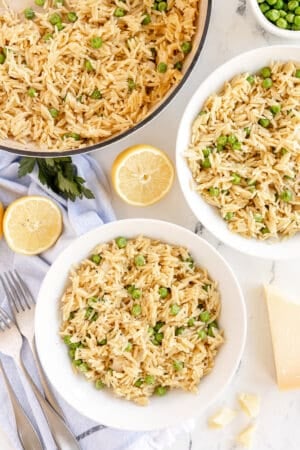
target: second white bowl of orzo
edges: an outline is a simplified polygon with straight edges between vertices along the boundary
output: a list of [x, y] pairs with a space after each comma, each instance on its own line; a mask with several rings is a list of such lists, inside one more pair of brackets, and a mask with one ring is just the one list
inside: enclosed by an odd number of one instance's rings
[[223, 242], [242, 252], [263, 258], [278, 259], [298, 257], [300, 248], [300, 111], [299, 107], [300, 89], [300, 46], [273, 46], [253, 50], [237, 56], [217, 69], [202, 83], [191, 99], [183, 115], [178, 132], [176, 156], [178, 176], [182, 190], [191, 209], [204, 226]]
[[82, 236], [60, 255], [47, 274], [40, 291], [36, 311], [36, 342], [41, 361], [50, 380], [61, 395], [80, 412], [99, 423], [118, 428], [139, 430], [160, 428], [176, 424], [203, 411], [223, 390], [230, 381], [239, 363], [244, 345], [246, 330], [245, 307], [241, 291], [233, 273], [223, 258], [209, 244], [192, 232], [170, 223], [145, 219], [129, 219], [105, 225]]

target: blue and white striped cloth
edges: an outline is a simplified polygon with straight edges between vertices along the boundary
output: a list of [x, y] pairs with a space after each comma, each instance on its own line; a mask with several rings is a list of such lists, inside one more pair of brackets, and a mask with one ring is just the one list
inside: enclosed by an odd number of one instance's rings
[[[59, 204], [63, 212], [64, 228], [63, 234], [53, 248], [39, 256], [27, 256], [17, 255], [10, 251], [4, 241], [0, 241], [0, 272], [15, 267], [28, 283], [32, 292], [36, 297], [41, 282], [49, 266], [62, 249], [78, 236], [104, 223], [115, 220], [115, 216], [109, 198], [109, 189], [104, 173], [96, 161], [88, 156], [76, 156], [72, 159], [78, 168], [80, 174], [87, 182], [88, 187], [93, 191], [96, 199], [90, 200], [85, 199], [74, 202], [67, 201], [56, 195], [39, 182], [36, 171], [30, 175], [20, 179], [17, 175], [19, 157], [0, 151], [0, 200], [4, 205], [23, 195], [47, 195]], [[70, 427], [79, 440], [83, 450], [146, 450], [163, 449], [173, 442], [179, 434], [189, 430], [190, 424], [186, 424], [175, 429], [162, 430], [155, 432], [126, 432], [105, 427], [82, 416], [58, 397]], [[22, 375], [18, 374], [12, 360], [0, 354], [1, 359], [18, 397], [22, 405], [35, 426], [39, 429], [46, 446], [46, 450], [54, 450], [56, 447], [49, 433], [47, 425], [38, 405]], [[17, 438], [16, 427], [9, 399], [2, 379], [0, 374], [0, 427], [7, 435], [16, 450], [21, 450], [21, 446]], [[24, 356], [26, 364], [38, 383], [29, 349], [25, 347]], [[0, 303], [5, 307], [4, 295], [0, 287]], [[0, 442], [0, 450], [6, 450]]]

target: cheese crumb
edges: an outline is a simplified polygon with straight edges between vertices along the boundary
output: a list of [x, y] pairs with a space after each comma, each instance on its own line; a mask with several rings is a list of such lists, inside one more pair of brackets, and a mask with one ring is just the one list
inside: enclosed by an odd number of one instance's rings
[[219, 429], [223, 428], [230, 423], [231, 423], [236, 416], [237, 412], [227, 407], [224, 407], [221, 409], [215, 414], [208, 419], [208, 424], [210, 428], [219, 428]]
[[253, 443], [254, 434], [256, 430], [256, 425], [250, 425], [245, 429], [240, 432], [236, 438], [236, 442], [246, 448], [250, 449]]
[[241, 408], [246, 414], [252, 418], [254, 418], [258, 416], [260, 409], [260, 397], [257, 397], [259, 396], [253, 394], [241, 393], [238, 397], [239, 403], [241, 407]]

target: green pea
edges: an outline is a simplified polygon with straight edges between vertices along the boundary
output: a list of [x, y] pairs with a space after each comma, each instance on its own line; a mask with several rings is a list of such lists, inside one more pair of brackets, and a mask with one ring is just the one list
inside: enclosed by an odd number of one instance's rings
[[217, 141], [217, 145], [225, 146], [227, 143], [227, 136], [222, 135], [218, 137], [216, 143]]
[[4, 63], [6, 59], [6, 55], [2, 52], [0, 54], [0, 63], [1, 65], [4, 64]]
[[178, 70], [179, 71], [181, 71], [183, 66], [183, 63], [181, 61], [177, 61], [174, 65], [174, 68]]
[[136, 317], [140, 315], [142, 311], [141, 305], [137, 304], [134, 304], [132, 308], [131, 312], [134, 317]]
[[214, 197], [218, 196], [220, 192], [219, 193], [219, 189], [215, 187], [211, 187], [210, 186], [209, 191], [210, 196]]
[[270, 78], [271, 76], [271, 72], [272, 74], [270, 67], [263, 67], [260, 71], [260, 75], [264, 78]]
[[205, 330], [200, 329], [198, 332], [198, 336], [201, 340], [205, 340], [207, 337], [207, 332], [206, 334]]
[[236, 185], [240, 184], [241, 180], [241, 178], [238, 174], [234, 173], [232, 175], [232, 182], [235, 186]]
[[136, 87], [136, 84], [132, 78], [128, 78], [127, 83], [128, 81], [128, 87], [129, 91], [133, 91]]
[[133, 293], [131, 294], [133, 299], [140, 299], [141, 295], [141, 290], [139, 289], [135, 289], [131, 292]]
[[211, 149], [207, 147], [207, 148], [202, 149], [203, 156], [206, 158], [210, 155], [211, 151]]
[[48, 32], [43, 36], [44, 41], [50, 41], [48, 40], [53, 39], [53, 34]]
[[31, 20], [33, 20], [34, 19], [36, 15], [32, 8], [26, 8], [24, 11], [24, 15], [26, 19]]
[[132, 345], [129, 341], [126, 347], [125, 346], [125, 351], [128, 352], [130, 352], [132, 349]]
[[67, 335], [63, 337], [64, 343], [69, 346], [71, 343], [71, 336], [69, 335]]
[[158, 332], [165, 324], [165, 322], [159, 321], [158, 321], [154, 327], [155, 328], [153, 328], [155, 332]]
[[99, 265], [102, 259], [100, 255], [98, 254], [93, 254], [90, 258], [91, 261], [96, 264]]
[[99, 379], [95, 381], [95, 388], [99, 390], [103, 389], [105, 386], [106, 385], [102, 382], [103, 381]]
[[268, 4], [272, 6], [276, 4], [277, 0], [266, 0]]
[[206, 169], [211, 168], [211, 163], [209, 158], [207, 156], [201, 163], [202, 168]]
[[262, 82], [262, 84], [263, 88], [268, 89], [272, 87], [273, 83], [272, 79], [270, 78], [265, 78]]
[[164, 299], [168, 296], [169, 292], [169, 289], [165, 287], [160, 287], [159, 290], [159, 294], [162, 299]]
[[75, 348], [70, 348], [68, 352], [69, 355], [71, 359], [74, 359], [75, 358], [75, 354], [76, 350]]
[[285, 20], [290, 23], [293, 23], [294, 21], [295, 15], [293, 13], [289, 13], [285, 16]]
[[78, 20], [78, 17], [76, 13], [74, 12], [70, 12], [67, 14], [67, 18], [69, 22], [74, 23]]
[[263, 218], [262, 215], [258, 214], [254, 214], [254, 217], [253, 215], [255, 222], [261, 223], [263, 222]]
[[95, 304], [96, 303], [98, 303], [99, 299], [98, 297], [90, 297], [88, 300], [88, 305], [93, 307]]
[[49, 22], [53, 25], [57, 25], [57, 24], [62, 22], [62, 20], [61, 16], [57, 13], [53, 13], [49, 18]]
[[248, 84], [253, 85], [255, 83], [255, 79], [254, 76], [250, 75], [245, 79], [250, 83]]
[[282, 29], [286, 29], [288, 25], [287, 21], [282, 17], [280, 17], [276, 22], [276, 26]]
[[213, 323], [209, 324], [207, 334], [211, 337], [215, 337], [215, 333], [214, 330], [218, 329], [218, 327], [216, 323], [217, 322], [211, 322]]
[[93, 99], [98, 100], [102, 98], [102, 93], [99, 91], [101, 90], [95, 89], [90, 96]]
[[117, 237], [115, 241], [119, 249], [125, 248], [127, 245], [127, 239], [124, 237]]
[[153, 327], [149, 327], [148, 329], [148, 333], [151, 337], [154, 333], [154, 328]]
[[267, 234], [270, 233], [270, 229], [269, 231], [268, 227], [265, 227], [261, 229], [261, 233], [263, 234]]
[[71, 312], [68, 319], [69, 321], [73, 319], [74, 319], [75, 315], [77, 311], [71, 311]]
[[145, 14], [144, 18], [141, 23], [143, 24], [141, 25], [149, 25], [147, 24], [151, 23], [151, 16], [149, 14]]
[[291, 0], [290, 2], [289, 0], [287, 7], [288, 5], [288, 10], [294, 11], [292, 10], [294, 10], [299, 6], [299, 2], [295, 0]]
[[190, 42], [183, 42], [181, 45], [181, 49], [184, 54], [188, 54], [192, 49], [192, 43]]
[[281, 105], [279, 104], [274, 104], [276, 105], [272, 105], [270, 108], [270, 110], [272, 113], [274, 115], [278, 114], [281, 110]]
[[182, 335], [185, 329], [184, 327], [176, 327], [175, 332], [175, 336], [177, 336]]
[[96, 36], [92, 38], [91, 37], [90, 44], [93, 49], [98, 49], [102, 47], [103, 43], [103, 41], [101, 37], [98, 37]]
[[180, 309], [180, 306], [176, 304], [174, 304], [170, 306], [170, 314], [174, 316], [175, 316], [179, 313]]
[[295, 77], [298, 78], [300, 78], [300, 69], [297, 69], [295, 73]]
[[54, 0], [54, 4], [56, 7], [60, 7], [64, 5], [64, 0]]
[[300, 6], [298, 6], [294, 11], [294, 12], [296, 15], [300, 15]]
[[72, 362], [75, 367], [76, 367], [80, 366], [83, 362], [81, 359], [75, 360], [75, 358]]
[[193, 269], [195, 264], [193, 259], [190, 255], [186, 260], [185, 258], [185, 262], [186, 262], [190, 263], [187, 265], [192, 269]]
[[167, 2], [159, 2], [158, 5], [158, 10], [161, 12], [163, 12], [167, 10]]
[[117, 17], [124, 17], [126, 15], [126, 11], [122, 8], [118, 7], [114, 10], [114, 16]]
[[272, 10], [267, 11], [265, 15], [270, 21], [275, 22], [280, 18], [280, 13], [279, 11], [275, 9], [270, 9]]
[[44, 6], [45, 2], [45, 0], [35, 0], [35, 4], [38, 6]]
[[91, 61], [86, 59], [84, 62], [84, 67], [87, 71], [88, 72], [94, 71], [95, 70], [91, 62]]
[[235, 144], [237, 141], [238, 143], [238, 141], [237, 137], [233, 134], [229, 136], [228, 137], [228, 143], [231, 145]]
[[232, 144], [232, 149], [235, 150], [241, 150], [241, 142], [238, 141]]
[[207, 293], [208, 291], [211, 286], [210, 284], [204, 284], [202, 287], [202, 289], [206, 291]]
[[107, 338], [105, 338], [100, 341], [98, 341], [98, 345], [101, 346], [103, 346], [107, 344]]
[[293, 196], [291, 191], [287, 190], [283, 191], [282, 191], [280, 195], [280, 199], [285, 202], [287, 202], [287, 203], [291, 201]]
[[134, 384], [135, 387], [141, 387], [144, 381], [142, 378], [139, 378], [139, 380], [138, 378]]
[[164, 334], [160, 332], [158, 333], [156, 333], [154, 338], [155, 340], [158, 344], [161, 344], [162, 340], [163, 340]]
[[298, 16], [295, 16], [294, 20], [294, 24], [297, 26], [300, 26], [300, 15], [296, 15]]
[[137, 255], [134, 260], [135, 264], [137, 267], [144, 266], [146, 262], [144, 256], [142, 255]]
[[80, 371], [84, 373], [88, 371], [89, 369], [89, 367], [87, 363], [84, 363], [80, 364], [78, 368], [79, 368]]
[[245, 127], [244, 129], [245, 133], [245, 137], [248, 138], [250, 136], [251, 132], [251, 128], [249, 127]]
[[29, 97], [34, 98], [36, 95], [37, 94], [35, 89], [31, 87], [31, 88], [28, 89], [27, 93]]
[[64, 29], [65, 28], [63, 24], [61, 22], [57, 24], [56, 23], [56, 27], [58, 31], [60, 31]]
[[54, 108], [50, 108], [49, 111], [50, 114], [54, 119], [58, 117], [59, 113], [59, 111], [58, 110]]
[[188, 327], [193, 327], [195, 323], [195, 318], [190, 318], [187, 323]]
[[94, 316], [97, 314], [92, 307], [88, 307], [86, 310], [84, 318], [91, 321], [94, 320]]
[[233, 216], [234, 218], [234, 213], [232, 212], [227, 212], [225, 216], [225, 220], [228, 221], [232, 220]]
[[136, 285], [131, 285], [126, 288], [129, 294], [132, 295], [133, 291], [136, 289], [135, 286]]
[[154, 391], [156, 395], [161, 396], [162, 396], [166, 395], [167, 391], [167, 387], [159, 386], [158, 385], [155, 389], [155, 391]]
[[200, 313], [199, 317], [200, 321], [207, 323], [210, 319], [210, 313], [208, 311], [204, 311]]
[[184, 363], [182, 361], [178, 361], [177, 360], [173, 361], [173, 366], [176, 372], [177, 371], [181, 371], [184, 367]]
[[262, 11], [263, 15], [264, 14], [269, 10], [270, 10], [270, 6], [268, 4], [264, 3], [259, 6], [261, 11]]
[[282, 0], [277, 0], [273, 7], [274, 7], [274, 9], [282, 10], [280, 9], [282, 9], [284, 5], [284, 1]]
[[157, 66], [157, 71], [160, 73], [166, 73], [167, 69], [167, 64], [163, 62], [160, 62]]
[[258, 123], [264, 128], [268, 128], [270, 125], [270, 120], [266, 118], [263, 118], [259, 119]]
[[155, 383], [155, 377], [152, 375], [146, 375], [145, 380], [145, 384], [150, 385], [156, 384]]

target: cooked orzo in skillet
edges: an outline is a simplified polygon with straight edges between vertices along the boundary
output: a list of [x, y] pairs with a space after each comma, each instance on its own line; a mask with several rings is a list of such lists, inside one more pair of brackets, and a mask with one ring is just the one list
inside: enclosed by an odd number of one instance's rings
[[284, 63], [277, 62], [263, 68], [256, 74], [246, 73], [235, 77], [224, 85], [220, 92], [208, 98], [193, 124], [191, 142], [185, 154], [192, 173], [194, 189], [210, 204], [217, 207], [222, 217], [226, 220], [231, 231], [248, 238], [267, 239], [291, 236], [300, 230], [300, 65], [292, 62]]
[[176, 246], [146, 237], [141, 236], [128, 240], [122, 236], [110, 242], [99, 245], [91, 256], [70, 272], [70, 284], [61, 298], [62, 316], [61, 335], [69, 349], [69, 353], [74, 369], [84, 374], [88, 380], [94, 382], [96, 388], [111, 388], [116, 395], [143, 405], [147, 404], [149, 397], [155, 394], [163, 397], [169, 389], [178, 388], [195, 392], [202, 377], [210, 372], [214, 364], [214, 360], [219, 348], [223, 342], [223, 333], [219, 329], [217, 321], [220, 311], [220, 296], [216, 283], [209, 276], [205, 269], [197, 266], [186, 248]]
[[182, 78], [181, 71], [185, 56], [191, 51], [200, 4], [200, 0], [170, 0], [166, 1], [148, 0], [39, 0], [41, 7], [27, 8], [23, 12], [15, 13], [9, 9], [0, 11], [0, 139], [14, 139], [22, 143], [33, 142], [40, 149], [54, 149], [65, 150], [94, 144], [130, 128], [144, 118], [153, 106], [163, 98], [173, 85], [177, 84]]

